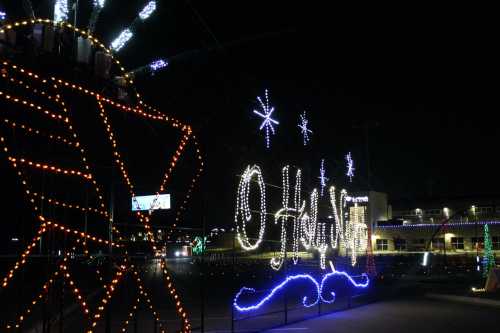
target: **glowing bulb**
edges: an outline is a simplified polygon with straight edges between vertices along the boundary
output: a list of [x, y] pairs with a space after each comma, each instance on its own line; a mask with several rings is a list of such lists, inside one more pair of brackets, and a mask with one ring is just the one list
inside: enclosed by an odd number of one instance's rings
[[123, 30], [117, 38], [111, 43], [111, 47], [114, 51], [118, 51], [125, 46], [128, 41], [133, 37], [133, 34], [131, 30], [127, 28], [128, 29]]
[[105, 4], [105, 1], [107, 0], [94, 0], [94, 6], [96, 7], [103, 8]]
[[147, 20], [156, 9], [156, 1], [150, 1], [142, 10], [139, 14], [139, 17], [143, 20]]
[[54, 7], [54, 21], [57, 22], [66, 21], [68, 18], [69, 9], [68, 6], [68, 0], [56, 0]]
[[167, 60], [159, 59], [149, 64], [149, 69], [150, 67], [151, 71], [155, 72], [168, 66], [168, 64], [169, 64]]

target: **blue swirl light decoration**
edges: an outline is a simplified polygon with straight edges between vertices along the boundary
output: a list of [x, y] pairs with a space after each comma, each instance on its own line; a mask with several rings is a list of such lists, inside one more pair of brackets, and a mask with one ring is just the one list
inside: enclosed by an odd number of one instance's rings
[[320, 297], [320, 285], [311, 275], [307, 274], [299, 274], [297, 275], [289, 276], [282, 282], [276, 286], [263, 298], [257, 303], [253, 305], [245, 306], [239, 305], [239, 299], [242, 294], [247, 293], [255, 293], [255, 289], [246, 287], [242, 287], [235, 297], [233, 303], [235, 309], [240, 312], [247, 312], [257, 310], [264, 305], [269, 302], [279, 292], [285, 288], [290, 282], [298, 280], [303, 280], [311, 282], [313, 286], [313, 290], [316, 294], [316, 298], [313, 302], [309, 302], [309, 298], [307, 296], [303, 296], [302, 303], [304, 307], [311, 307], [319, 303]]
[[303, 307], [311, 307], [317, 305], [320, 301], [328, 304], [335, 303], [336, 295], [334, 291], [331, 290], [327, 298], [323, 297], [325, 284], [329, 279], [335, 276], [340, 276], [345, 278], [354, 288], [364, 289], [368, 287], [370, 281], [368, 276], [365, 272], [360, 276], [364, 278], [364, 282], [357, 282], [347, 273], [333, 269], [333, 271], [324, 275], [320, 283], [312, 276], [308, 274], [301, 274], [289, 276], [282, 282], [273, 288], [268, 294], [255, 304], [244, 306], [240, 304], [239, 299], [243, 294], [256, 293], [255, 289], [246, 287], [242, 287], [235, 296], [233, 303], [234, 308], [239, 312], [248, 312], [257, 310], [271, 301], [276, 294], [283, 290], [292, 282], [298, 280], [303, 280], [311, 282], [313, 286], [313, 290], [317, 296], [314, 301], [310, 302], [308, 297], [304, 296], [302, 300]]

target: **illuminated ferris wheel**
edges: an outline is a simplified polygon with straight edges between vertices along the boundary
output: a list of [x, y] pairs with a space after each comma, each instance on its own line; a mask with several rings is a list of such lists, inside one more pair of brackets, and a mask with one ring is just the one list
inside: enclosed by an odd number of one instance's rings
[[[159, 262], [165, 298], [170, 298], [170, 308], [158, 308], [153, 293], [144, 280], [145, 269], [130, 257], [128, 244], [123, 236], [119, 221], [128, 220], [128, 224], [143, 231], [153, 255], [158, 254], [160, 243], [152, 230], [159, 199], [175, 180], [173, 173], [181, 159], [186, 159], [195, 167], [190, 179], [176, 181], [185, 187], [176, 212], [173, 228], [179, 223], [203, 169], [203, 162], [198, 141], [191, 126], [160, 111], [144, 102], [134, 86], [134, 80], [138, 75], [157, 72], [168, 65], [168, 59], [158, 59], [133, 71], [126, 70], [116, 55], [133, 38], [136, 27], [156, 12], [157, 1], [146, 2], [133, 21], [107, 46], [93, 35], [100, 15], [108, 3], [104, 0], [93, 0], [87, 26], [74, 25], [79, 11], [78, 1], [54, 1], [53, 19], [38, 18], [29, 0], [23, 3], [28, 17], [18, 20], [11, 20], [8, 12], [0, 11], [0, 141], [5, 169], [1, 176], [15, 178], [26, 209], [15, 213], [23, 218], [26, 236], [13, 263], [2, 274], [0, 301], [4, 315], [0, 323], [2, 330], [39, 329], [46, 331], [48, 326], [72, 327], [67, 321], [63, 324], [67, 309], [73, 309], [73, 325], [86, 332], [109, 330], [111, 308], [127, 307], [119, 317], [122, 331], [126, 331], [132, 320], [140, 311], [148, 313], [159, 331], [167, 331], [166, 319], [172, 314], [178, 316], [181, 332], [191, 332], [191, 323], [164, 260]], [[154, 186], [151, 208], [132, 212], [122, 210], [109, 196], [133, 198], [146, 186]], [[133, 149], [137, 134], [145, 121], [171, 136], [166, 140], [145, 140], [153, 153], [147, 158]], [[153, 180], [142, 181], [136, 167], [147, 159]], [[112, 161], [106, 172], [98, 165], [104, 161]], [[14, 300], [21, 306], [7, 307]], [[108, 170], [114, 176], [110, 186]], [[17, 291], [24, 286], [20, 298]], [[61, 313], [51, 316], [60, 307]]]

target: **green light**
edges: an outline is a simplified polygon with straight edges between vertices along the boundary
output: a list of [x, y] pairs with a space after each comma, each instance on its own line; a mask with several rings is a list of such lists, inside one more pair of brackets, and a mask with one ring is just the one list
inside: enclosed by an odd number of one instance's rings
[[203, 237], [196, 236], [193, 243], [194, 246], [192, 250], [193, 254], [198, 255], [199, 255], [205, 252], [206, 248], [206, 245], [207, 237]]
[[488, 276], [490, 270], [495, 267], [495, 260], [492, 249], [492, 243], [491, 236], [490, 236], [488, 224], [487, 224], [485, 225], [484, 226], [484, 246], [483, 267], [483, 276], [486, 277]]

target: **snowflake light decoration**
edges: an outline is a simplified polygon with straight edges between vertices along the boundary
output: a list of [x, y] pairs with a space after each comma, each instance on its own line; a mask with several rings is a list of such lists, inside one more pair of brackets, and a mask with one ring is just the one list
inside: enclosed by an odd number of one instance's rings
[[347, 177], [349, 177], [350, 181], [351, 183], [354, 176], [354, 172], [355, 170], [354, 165], [350, 151], [346, 156], [347, 168]]
[[298, 126], [301, 130], [303, 137], [304, 146], [306, 146], [310, 139], [309, 133], [310, 134], [314, 133], [308, 128], [308, 120], [306, 116], [306, 112], [305, 110], [301, 116], [300, 114], [300, 122]]
[[322, 198], [323, 196], [324, 192], [324, 188], [328, 185], [326, 183], [328, 182], [329, 178], [326, 177], [326, 172], [324, 166], [324, 159], [321, 160], [320, 172], [320, 176], [318, 177], [320, 180], [320, 194]]
[[273, 124], [277, 125], [280, 123], [271, 117], [271, 116], [274, 111], [274, 107], [270, 107], [269, 102], [268, 91], [266, 88], [265, 93], [265, 102], [259, 97], [257, 97], [261, 107], [261, 112], [256, 110], [253, 111], [253, 112], [264, 119], [259, 129], [265, 129], [266, 143], [266, 147], [269, 148], [270, 146], [270, 131], [274, 136], [275, 130]]

